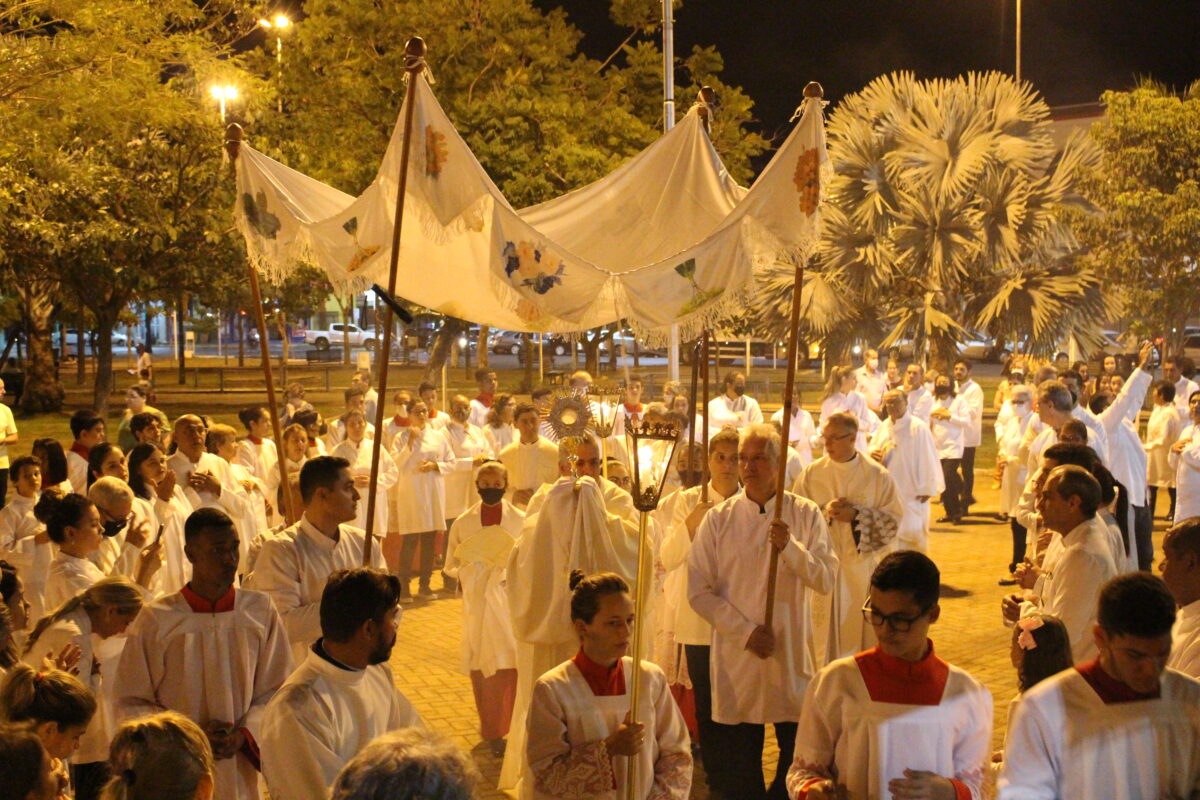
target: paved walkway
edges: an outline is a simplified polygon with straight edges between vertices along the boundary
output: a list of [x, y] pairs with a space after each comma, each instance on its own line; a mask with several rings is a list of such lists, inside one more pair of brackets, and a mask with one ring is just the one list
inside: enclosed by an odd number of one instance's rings
[[[930, 632], [940, 656], [981, 679], [993, 693], [995, 704], [996, 745], [1002, 742], [1008, 703], [1016, 689], [1016, 676], [1009, 659], [1010, 633], [1001, 623], [999, 601], [1006, 589], [996, 583], [1006, 565], [1011, 546], [1008, 526], [995, 521], [996, 491], [990, 488], [992, 476], [979, 472], [975, 491], [981, 502], [966, 526], [935, 526], [931, 536], [930, 556], [939, 564], [946, 588], [942, 601], [942, 617]], [[480, 798], [503, 798], [495, 789], [500, 763], [481, 743], [469, 679], [460, 672], [461, 600], [450, 599], [405, 609], [391, 663], [398, 684], [433, 728], [450, 736], [473, 755], [485, 778]], [[1156, 520], [1155, 555], [1166, 523]], [[704, 798], [703, 788], [693, 788], [693, 798]], [[766, 756], [773, 763], [773, 753]]]

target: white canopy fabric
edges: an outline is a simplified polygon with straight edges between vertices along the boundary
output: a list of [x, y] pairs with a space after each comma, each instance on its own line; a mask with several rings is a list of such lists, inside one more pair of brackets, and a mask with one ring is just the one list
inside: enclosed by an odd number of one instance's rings
[[[603, 179], [545, 203], [517, 211], [504, 198], [445, 115], [423, 77], [415, 88], [413, 136], [399, 258], [397, 294], [413, 302], [469, 321], [515, 331], [576, 332], [624, 319], [644, 336], [656, 338], [678, 323], [685, 339], [745, 301], [757, 269], [813, 251], [819, 236], [819, 198], [828, 166], [821, 100], [806, 99], [799, 123], [750, 189], [737, 185], [724, 169], [695, 108], [672, 130]], [[375, 179], [357, 199], [300, 173], [243, 144], [239, 155], [237, 221], [253, 264], [271, 277], [284, 277], [302, 263], [317, 265], [337, 286], [386, 284], [404, 126], [398, 123]]]

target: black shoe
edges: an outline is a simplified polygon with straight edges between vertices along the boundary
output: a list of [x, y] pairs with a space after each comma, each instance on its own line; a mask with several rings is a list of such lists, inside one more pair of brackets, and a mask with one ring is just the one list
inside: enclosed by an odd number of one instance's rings
[[1010, 572], [1007, 576], [1001, 578], [997, 583], [1001, 586], [1012, 586], [1017, 584], [1017, 581], [1014, 575]]
[[437, 599], [437, 594], [433, 592], [428, 585], [421, 585], [416, 596], [418, 599], [428, 601]]
[[503, 758], [506, 750], [506, 740], [502, 738], [487, 741], [488, 748], [492, 756], [498, 758]]
[[962, 516], [958, 516], [951, 519], [950, 521], [952, 525], [958, 526], [966, 524]]
[[942, 524], [950, 524], [954, 522], [954, 518], [948, 516], [944, 516], [937, 519], [935, 523]]

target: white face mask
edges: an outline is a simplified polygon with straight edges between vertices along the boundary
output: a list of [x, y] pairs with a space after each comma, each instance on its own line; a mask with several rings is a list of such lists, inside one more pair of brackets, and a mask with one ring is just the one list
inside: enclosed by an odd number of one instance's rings
[[879, 363], [878, 359], [868, 359], [866, 363], [868, 367], [871, 371], [877, 370]]

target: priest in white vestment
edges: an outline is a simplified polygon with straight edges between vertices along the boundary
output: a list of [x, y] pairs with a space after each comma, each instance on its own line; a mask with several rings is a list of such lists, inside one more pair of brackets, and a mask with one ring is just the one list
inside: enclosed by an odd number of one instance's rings
[[519, 435], [518, 439], [501, 450], [497, 455], [508, 471], [508, 498], [518, 509], [525, 510], [534, 493], [544, 484], [556, 482], [559, 476], [558, 463], [558, 448], [556, 444], [539, 433], [541, 421], [535, 406], [528, 404], [521, 404], [514, 413], [514, 423]]
[[244, 520], [254, 519], [247, 492], [236, 480], [226, 461], [205, 449], [207, 432], [204, 422], [195, 414], [185, 414], [177, 419], [174, 428], [173, 439], [178, 449], [168, 459], [168, 468], [174, 471], [177, 483], [184, 488], [185, 495], [193, 508], [211, 507], [223, 509], [238, 528], [239, 538], [246, 549], [259, 532], [248, 528]]
[[944, 490], [944, 480], [935, 444], [928, 424], [913, 415], [907, 401], [908, 394], [896, 388], [885, 393], [883, 402], [889, 416], [873, 435], [869, 446], [871, 457], [883, 465], [896, 483], [897, 491], [904, 510], [897, 533], [898, 548], [927, 551], [930, 520], [929, 500]]
[[991, 749], [993, 698], [985, 686], [969, 674], [937, 657], [928, 635], [930, 626], [939, 619], [939, 570], [925, 555], [908, 549], [887, 555], [870, 579], [870, 596], [858, 614], [868, 618], [879, 640], [874, 648], [833, 662], [812, 679], [800, 718], [795, 757], [788, 774], [789, 796], [795, 800], [835, 796], [839, 789], [849, 798], [940, 797], [982, 800]]
[[[584, 576], [576, 571], [571, 580], [570, 618], [580, 644], [575, 656], [542, 675], [535, 684], [528, 717], [526, 747], [528, 778], [534, 800], [562, 800], [569, 798], [660, 800], [687, 800], [693, 772], [688, 732], [662, 670], [650, 662], [643, 662], [636, 724], [630, 724], [633, 661], [626, 656], [633, 636], [634, 604], [628, 586], [620, 576], [607, 573]], [[629, 788], [631, 773], [635, 783]]]
[[293, 669], [284, 626], [269, 597], [260, 592], [233, 588], [238, 574], [239, 535], [232, 520], [220, 509], [205, 508], [193, 513], [185, 526], [187, 555], [193, 566], [191, 582], [176, 594], [163, 596], [142, 610], [127, 632], [127, 640], [112, 687], [118, 713], [124, 720], [169, 709], [184, 714], [204, 730], [214, 751], [214, 800], [257, 800], [260, 759], [261, 717], [266, 705]]
[[1165, 666], [1172, 647], [1171, 629], [1175, 619], [1175, 601], [1161, 580], [1144, 572], [1134, 572], [1110, 581], [1101, 593], [1093, 637], [1098, 655], [1037, 684], [1022, 695], [1010, 720], [1004, 767], [997, 783], [999, 800], [1055, 800], [1059, 798], [1104, 798], [1108, 800], [1142, 800], [1146, 798], [1194, 798], [1200, 790], [1200, 682]]
[[1172, 633], [1172, 647], [1167, 666], [1191, 677], [1200, 679], [1200, 518], [1193, 518], [1178, 523], [1166, 532], [1162, 545], [1162, 558], [1159, 565], [1163, 580], [1178, 606], [1178, 614]]
[[[304, 659], [310, 645], [320, 636], [319, 600], [328, 578], [335, 570], [362, 566], [365, 536], [363, 531], [348, 524], [356, 517], [360, 499], [348, 462], [332, 456], [320, 456], [306, 462], [300, 473], [300, 489], [305, 508], [301, 520], [286, 530], [284, 534], [265, 542], [255, 564], [249, 587], [269, 594], [282, 618], [296, 664]], [[373, 537], [370, 565], [382, 569], [384, 562], [377, 537]]]
[[517, 685], [516, 648], [506, 588], [506, 565], [516, 542], [520, 538], [525, 515], [504, 498], [508, 474], [501, 463], [491, 460], [476, 470], [475, 481], [478, 500], [459, 516], [450, 527], [444, 572], [458, 581], [463, 600], [463, 626], [462, 645], [463, 667], [470, 677], [480, 724], [481, 736], [495, 755], [503, 754], [504, 737], [508, 735]]
[[[372, 440], [365, 437], [366, 421], [361, 411], [350, 411], [344, 418], [346, 437], [334, 449], [331, 455], [347, 460], [361, 497], [353, 526], [366, 531], [367, 503], [365, 496], [370, 486], [371, 463], [373, 446]], [[379, 454], [376, 502], [374, 512], [373, 534], [381, 536], [389, 530], [389, 492], [398, 480], [398, 472], [395, 462], [386, 446], [381, 446]]]
[[[838, 564], [820, 508], [810, 500], [785, 492], [780, 522], [773, 522], [774, 505], [782, 447], [778, 432], [766, 425], [744, 429], [739, 448], [739, 473], [744, 489], [709, 511], [698, 529], [689, 557], [688, 590], [691, 606], [713, 627], [711, 646], [712, 713], [714, 722], [721, 725], [726, 784], [715, 788], [727, 797], [781, 797], [805, 689], [818, 668], [812, 624], [813, 593], [827, 595], [834, 587]], [[763, 725], [773, 723], [781, 760], [770, 795], [763, 795]], [[772, 627], [764, 625], [770, 561], [779, 558]]]
[[895, 549], [897, 532], [904, 508], [894, 480], [883, 466], [854, 447], [858, 432], [856, 419], [851, 414], [837, 413], [827, 419], [822, 429], [825, 455], [805, 468], [791, 490], [797, 495], [813, 501], [824, 513], [839, 566], [834, 588], [829, 597], [828, 612], [813, 621], [819, 663], [823, 664], [871, 648], [875, 643], [873, 632], [864, 623], [860, 608], [868, 593], [871, 574], [885, 555]]
[[321, 634], [267, 705], [261, 721], [262, 772], [272, 800], [306, 800], [326, 797], [341, 768], [373, 739], [396, 729], [424, 725], [416, 711], [396, 686], [388, 661], [395, 643], [401, 614], [399, 579], [380, 570], [359, 567], [334, 572], [323, 591], [320, 604]]
[[1032, 610], [1060, 618], [1067, 629], [1076, 663], [1094, 658], [1097, 651], [1094, 637], [1089, 636], [1095, 621], [1095, 600], [1102, 586], [1117, 574], [1106, 525], [1096, 512], [1100, 503], [1100, 485], [1084, 468], [1073, 465], [1056, 466], [1047, 476], [1038, 503], [1038, 510], [1045, 526], [1061, 535], [1062, 549], [1053, 559], [1048, 554], [1043, 564], [1043, 578], [1036, 594], [1007, 596], [1002, 602], [1004, 617], [1010, 623]]
[[[577, 636], [570, 622], [568, 577], [575, 568], [588, 573], [615, 572], [632, 585], [636, 584], [638, 553], [637, 528], [625, 514], [612, 512], [621, 496], [632, 510], [629, 495], [598, 475], [601, 466], [599, 451], [593, 439], [563, 439], [559, 448], [576, 453], [579, 478], [563, 476], [538, 498], [537, 513], [527, 513], [523, 534], [507, 563], [507, 591], [517, 649], [518, 684], [509, 739], [499, 783], [501, 790], [517, 790], [524, 750], [525, 717], [534, 682], [541, 675], [571, 657], [577, 648]], [[530, 783], [520, 790], [528, 797]]]

